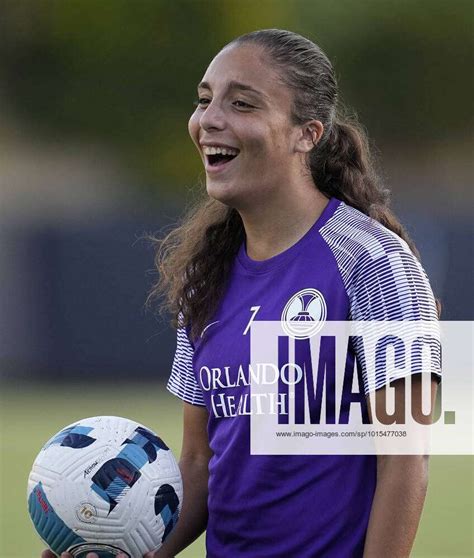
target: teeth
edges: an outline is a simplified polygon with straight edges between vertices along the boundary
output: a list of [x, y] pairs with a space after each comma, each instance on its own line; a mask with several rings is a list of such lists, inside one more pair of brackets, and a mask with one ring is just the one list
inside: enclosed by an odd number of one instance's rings
[[238, 150], [237, 150], [230, 148], [218, 147], [204, 146], [203, 148], [203, 152], [207, 155], [212, 155], [219, 154], [226, 155], [235, 156], [238, 154]]

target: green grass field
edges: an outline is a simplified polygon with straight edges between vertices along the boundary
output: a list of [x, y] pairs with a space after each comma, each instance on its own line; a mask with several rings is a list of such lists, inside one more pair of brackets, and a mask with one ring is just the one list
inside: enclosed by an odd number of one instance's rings
[[[135, 387], [119, 386], [113, 390], [88, 386], [46, 387], [33, 387], [27, 392], [4, 386], [1, 391], [0, 428], [1, 452], [0, 471], [1, 475], [0, 494], [0, 558], [38, 558], [43, 547], [29, 520], [26, 504], [26, 481], [32, 463], [36, 454], [47, 439], [65, 425], [84, 417], [103, 414], [120, 415], [140, 421], [159, 433], [178, 457], [181, 440], [181, 407], [179, 401], [165, 391], [164, 387], [158, 384]], [[473, 531], [474, 469], [474, 459], [470, 457], [435, 456], [431, 458], [429, 492], [413, 555], [417, 558], [432, 557], [470, 557], [474, 555]], [[179, 555], [185, 558], [203, 558], [205, 554], [203, 537]]]

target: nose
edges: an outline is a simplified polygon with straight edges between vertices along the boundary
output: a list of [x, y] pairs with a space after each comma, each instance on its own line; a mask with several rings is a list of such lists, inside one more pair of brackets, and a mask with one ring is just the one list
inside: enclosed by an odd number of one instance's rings
[[207, 106], [205, 110], [202, 113], [199, 121], [201, 128], [206, 131], [215, 130], [220, 130], [224, 129], [226, 124], [224, 111], [222, 109], [215, 100], [212, 100]]

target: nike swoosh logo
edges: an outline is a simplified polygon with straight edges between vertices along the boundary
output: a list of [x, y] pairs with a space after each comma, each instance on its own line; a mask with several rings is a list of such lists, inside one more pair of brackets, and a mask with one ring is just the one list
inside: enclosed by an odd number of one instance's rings
[[212, 326], [218, 323], [219, 323], [220, 320], [217, 320], [207, 325], [202, 332], [200, 337], [203, 338], [204, 335], [207, 330]]

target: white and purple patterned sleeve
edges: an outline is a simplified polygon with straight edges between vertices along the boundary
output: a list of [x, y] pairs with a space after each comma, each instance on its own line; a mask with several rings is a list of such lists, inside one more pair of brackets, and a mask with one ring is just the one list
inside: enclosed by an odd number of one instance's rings
[[[355, 321], [393, 321], [406, 322], [427, 321], [432, 322], [438, 320], [436, 305], [432, 290], [425, 272], [417, 258], [413, 254], [404, 240], [369, 217], [349, 206], [342, 203], [332, 218], [328, 221], [321, 231], [323, 236], [334, 254], [349, 300], [350, 310], [349, 319]], [[383, 386], [395, 377], [387, 379], [385, 374], [367, 374], [363, 348], [363, 343], [359, 340], [354, 343], [353, 349], [362, 369], [365, 393], [368, 393]], [[432, 373], [439, 379], [441, 372], [441, 353], [439, 343], [435, 343]], [[408, 370], [402, 375], [406, 376], [414, 372]]]
[[[424, 335], [425, 326], [415, 325], [418, 321], [437, 322], [437, 311], [434, 297], [427, 277], [419, 261], [405, 245], [402, 249], [385, 254], [363, 265], [355, 276], [350, 299], [352, 320], [365, 321], [388, 321], [409, 322], [403, 325], [403, 331]], [[385, 372], [385, 368], [376, 366], [373, 374], [368, 374], [363, 347], [360, 342], [354, 342], [354, 350], [361, 367], [365, 393], [379, 389], [393, 380], [409, 376], [422, 369], [422, 359], [421, 352], [412, 357], [409, 367], [403, 368], [389, 376]], [[441, 376], [441, 349], [438, 341], [432, 335], [425, 337], [430, 346], [432, 358], [431, 372], [438, 381]], [[376, 336], [376, 327], [373, 332]]]
[[193, 370], [193, 358], [194, 350], [187, 334], [186, 328], [180, 327], [177, 331], [177, 345], [170, 377], [166, 388], [172, 393], [184, 401], [191, 404], [201, 406], [205, 405], [201, 388], [197, 382]]
[[434, 297], [426, 274], [418, 260], [411, 252], [405, 244], [405, 248], [401, 246], [398, 250], [389, 251], [374, 259], [367, 258], [366, 262], [361, 262], [355, 275], [350, 295], [351, 309], [351, 319], [368, 321], [389, 320], [405, 321], [422, 320], [432, 321], [437, 319], [437, 312]]

